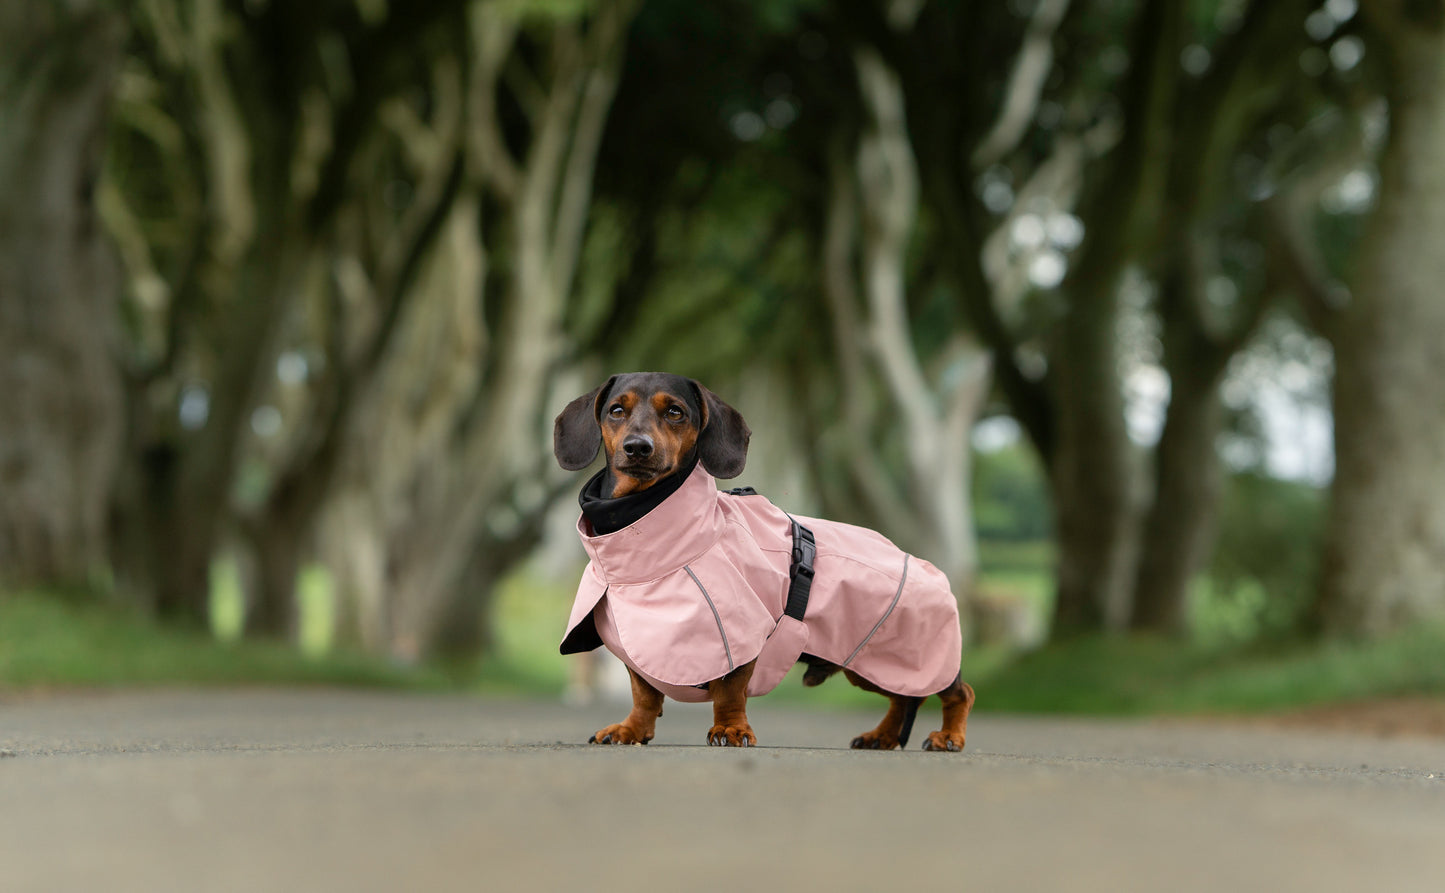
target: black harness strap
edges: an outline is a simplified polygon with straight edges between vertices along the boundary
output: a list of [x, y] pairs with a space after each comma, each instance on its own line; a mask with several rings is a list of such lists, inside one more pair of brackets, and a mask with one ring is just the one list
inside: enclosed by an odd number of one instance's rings
[[784, 614], [801, 622], [805, 614], [815, 574], [816, 545], [813, 533], [790, 516], [793, 542], [789, 589]]

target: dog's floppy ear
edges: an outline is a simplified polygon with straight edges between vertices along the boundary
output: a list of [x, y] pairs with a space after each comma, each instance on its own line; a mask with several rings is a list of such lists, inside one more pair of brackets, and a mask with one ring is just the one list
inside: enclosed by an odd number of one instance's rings
[[706, 470], [715, 477], [725, 479], [734, 478], [744, 470], [751, 432], [741, 414], [699, 383], [691, 381], [698, 394], [699, 402], [704, 407], [704, 419], [698, 441], [699, 458]]
[[560, 466], [566, 470], [573, 471], [584, 468], [593, 461], [602, 443], [597, 409], [598, 403], [610, 390], [617, 376], [612, 376], [600, 387], [571, 401], [556, 418], [554, 425], [554, 454]]

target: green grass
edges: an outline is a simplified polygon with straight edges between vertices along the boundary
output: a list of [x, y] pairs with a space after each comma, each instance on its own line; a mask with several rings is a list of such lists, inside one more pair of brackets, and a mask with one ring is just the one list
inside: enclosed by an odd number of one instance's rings
[[[227, 621], [226, 573], [218, 574], [220, 618], [214, 633], [165, 628], [131, 610], [76, 598], [26, 593], [0, 596], [0, 689], [182, 685], [306, 684], [457, 689], [553, 698], [565, 688], [569, 663], [555, 650], [571, 603], [574, 581], [550, 578], [533, 567], [504, 581], [497, 595], [497, 649], [483, 660], [448, 666], [401, 668], [377, 658], [336, 649], [318, 631], [331, 611], [329, 582], [317, 578], [302, 581], [303, 628], [315, 624], [304, 647], [238, 640], [239, 614]], [[989, 711], [1127, 715], [1268, 711], [1388, 696], [1445, 694], [1445, 627], [1434, 627], [1375, 642], [1240, 642], [1233, 635], [1211, 634], [1191, 643], [1153, 637], [1094, 636], [1061, 642], [1021, 656], [1001, 647], [974, 647], [964, 653], [964, 676], [978, 690], [981, 709]], [[982, 575], [985, 589], [1045, 608], [1048, 592], [1044, 579], [1026, 566], [1040, 554], [1021, 550]], [[855, 689], [839, 677], [818, 689], [803, 689], [796, 669], [771, 696], [775, 701], [827, 708], [876, 707], [878, 697]], [[1233, 633], [1233, 620], [1222, 615], [1214, 624]]]
[[1021, 712], [1052, 712], [1130, 715], [1160, 713], [1261, 712], [1401, 695], [1445, 695], [1445, 628], [1435, 627], [1372, 642], [1315, 642], [1261, 643], [1225, 650], [1155, 637], [1089, 637], [1053, 645], [1009, 663], [977, 680], [981, 706], [987, 709]]
[[[1225, 599], [1205, 586], [1192, 610], [1203, 634], [1191, 643], [1156, 637], [1096, 636], [1060, 643], [1021, 656], [1002, 647], [972, 647], [964, 653], [964, 675], [979, 691], [981, 709], [1014, 712], [1054, 712], [1122, 715], [1265, 711], [1392, 695], [1445, 693], [1445, 629], [1424, 630], [1373, 643], [1248, 642], [1236, 613], [1249, 599]], [[544, 580], [534, 568], [507, 579], [498, 595], [498, 650], [488, 662], [493, 677], [536, 694], [554, 696], [565, 686], [567, 664], [555, 651], [575, 589], [572, 580]], [[985, 548], [980, 588], [994, 597], [1018, 598], [1035, 610], [1047, 611], [1052, 600], [1051, 551], [1046, 544], [1020, 543]], [[829, 708], [875, 707], [879, 696], [853, 688], [840, 675], [818, 689], [804, 689], [798, 667], [769, 696], [771, 701]]]
[[280, 643], [222, 641], [203, 631], [189, 631], [161, 627], [130, 609], [32, 592], [0, 596], [0, 689], [90, 687], [178, 684], [320, 684], [354, 686], [404, 686], [433, 687], [447, 684], [436, 671], [398, 668], [376, 659], [338, 651], [319, 658]]

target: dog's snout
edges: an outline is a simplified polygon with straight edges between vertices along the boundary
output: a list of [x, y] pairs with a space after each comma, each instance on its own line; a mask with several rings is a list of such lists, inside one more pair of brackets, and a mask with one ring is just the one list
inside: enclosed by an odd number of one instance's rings
[[651, 438], [644, 435], [631, 435], [624, 440], [622, 446], [624, 453], [631, 459], [644, 459], [650, 457], [654, 450], [654, 444]]

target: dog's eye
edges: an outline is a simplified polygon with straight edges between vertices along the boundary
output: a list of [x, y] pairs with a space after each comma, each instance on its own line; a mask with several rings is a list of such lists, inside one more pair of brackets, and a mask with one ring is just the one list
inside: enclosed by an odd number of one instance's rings
[[666, 418], [672, 421], [679, 421], [683, 419], [684, 415], [683, 411], [679, 407], [673, 406], [667, 409], [664, 414]]
[[622, 418], [625, 414], [625, 411], [621, 404], [615, 404], [609, 409], [608, 413], [611, 418], [618, 419]]

